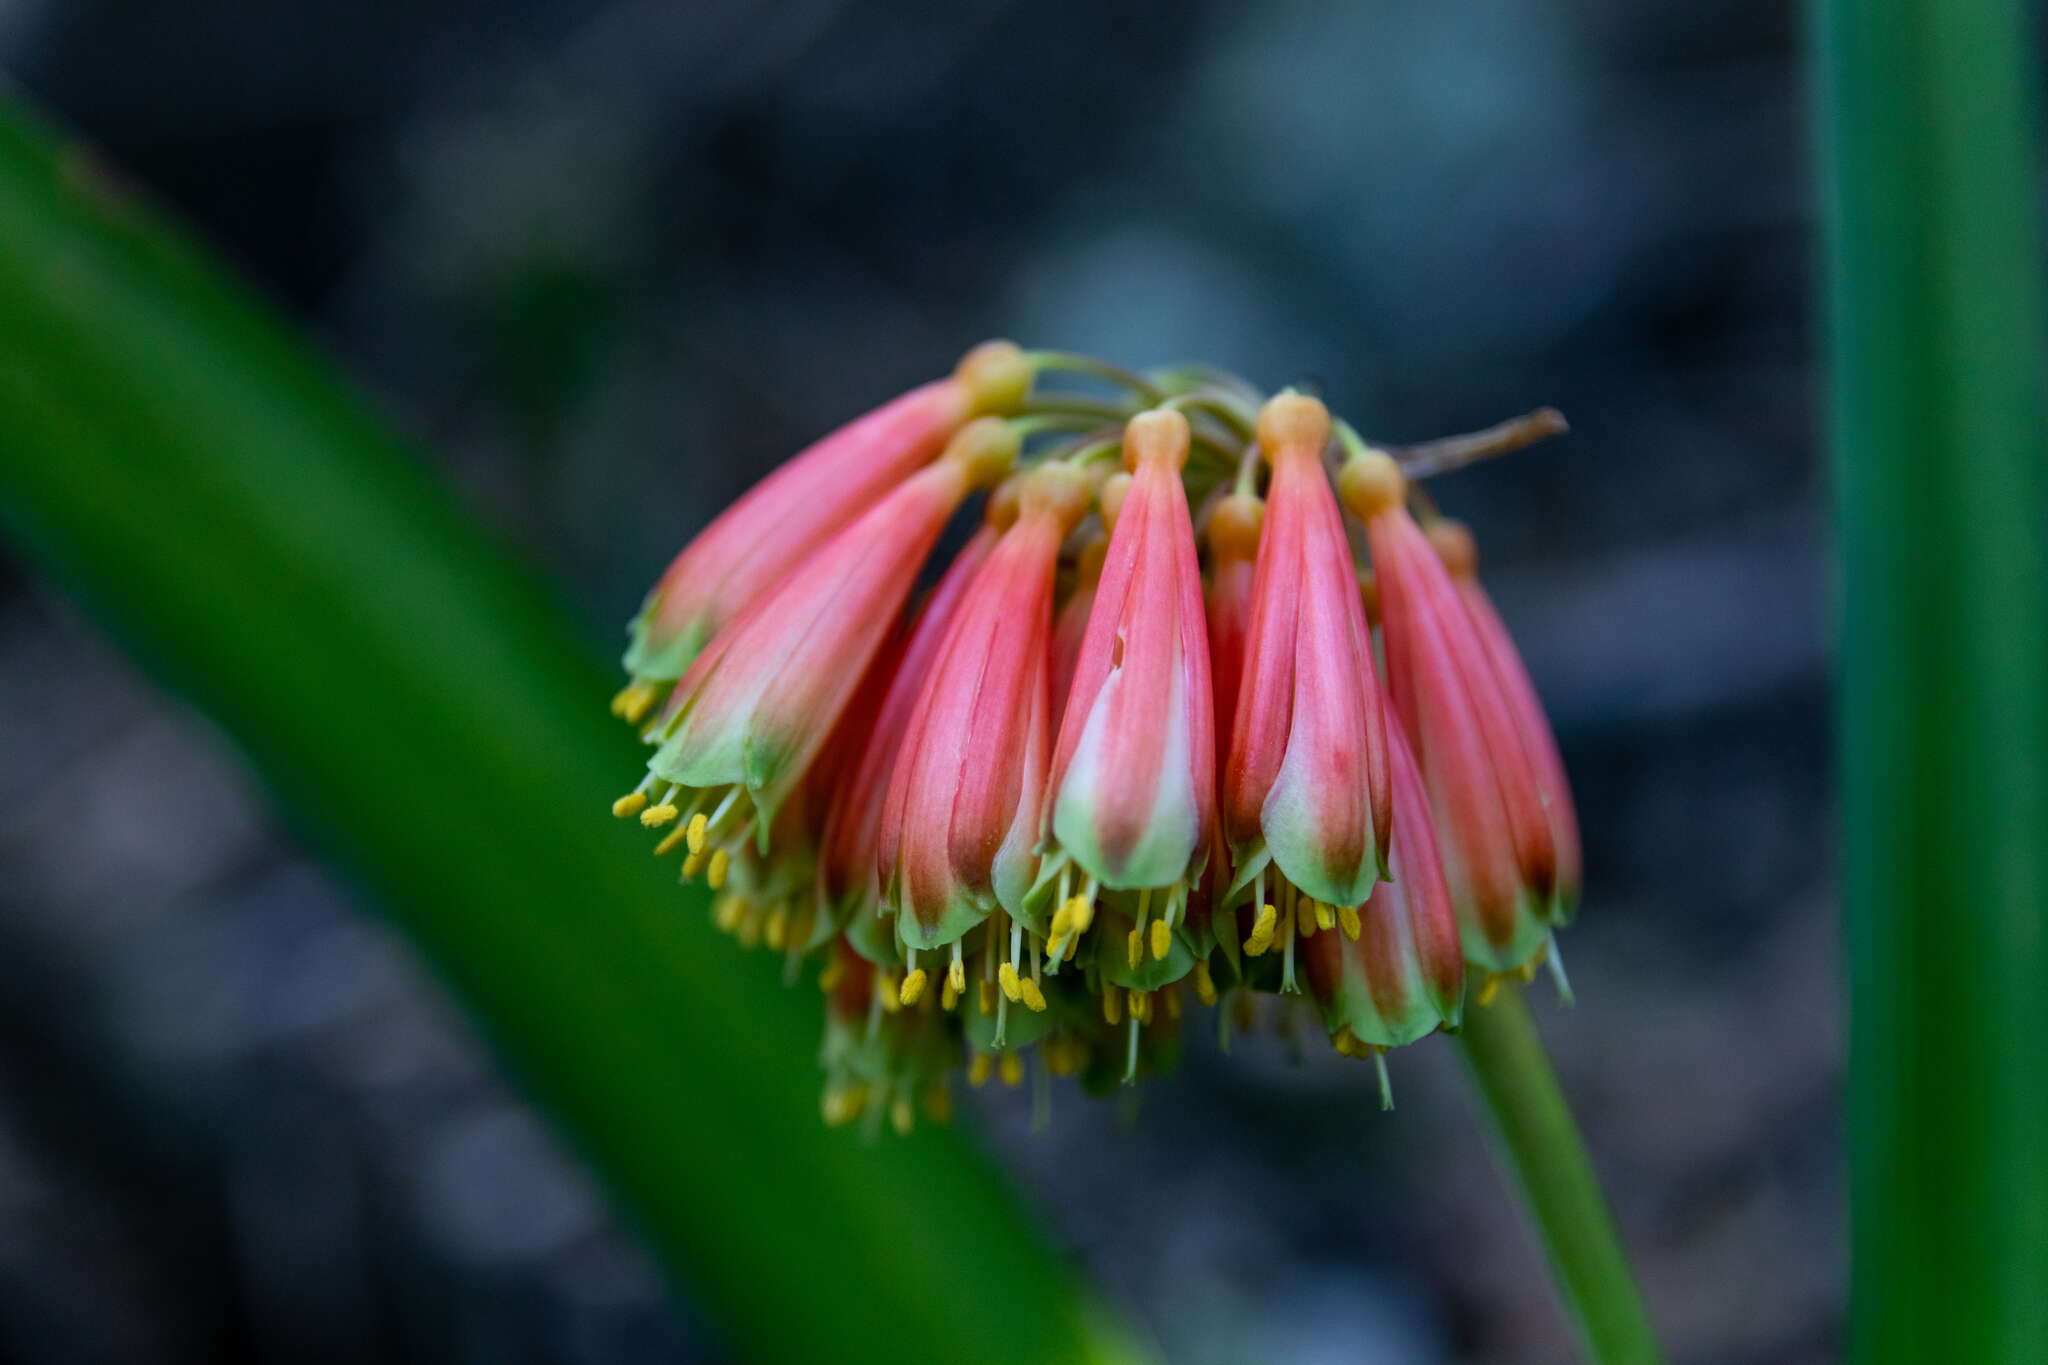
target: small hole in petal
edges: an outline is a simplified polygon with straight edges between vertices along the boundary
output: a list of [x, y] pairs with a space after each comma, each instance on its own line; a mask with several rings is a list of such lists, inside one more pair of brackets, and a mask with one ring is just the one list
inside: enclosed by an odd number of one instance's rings
[[1123, 660], [1125, 640], [1120, 631], [1113, 639], [1111, 654], [1111, 668], [1121, 668]]

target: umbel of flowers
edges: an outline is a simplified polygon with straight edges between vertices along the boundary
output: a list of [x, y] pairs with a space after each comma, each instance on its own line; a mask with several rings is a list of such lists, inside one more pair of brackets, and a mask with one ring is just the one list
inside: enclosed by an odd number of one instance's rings
[[[1265, 1009], [1313, 1015], [1340, 1053], [1384, 1065], [1385, 1051], [1459, 1025], [1469, 983], [1481, 1004], [1504, 975], [1532, 975], [1576, 905], [1579, 837], [1559, 753], [1518, 654], [1478, 582], [1471, 535], [1422, 500], [1410, 475], [1525, 440], [1526, 428], [1393, 453], [1370, 446], [1315, 399], [1200, 368], [1133, 374], [1096, 360], [993, 342], [972, 350], [953, 373], [883, 405], [796, 455], [711, 523], [667, 568], [631, 625], [627, 684], [612, 704], [651, 747], [643, 777], [612, 809], [655, 832], [654, 850], [713, 891], [713, 920], [742, 943], [784, 954], [792, 975], [812, 965], [828, 1001], [823, 1110], [828, 1121], [945, 1115], [953, 1073], [1018, 1084], [1029, 1052], [1042, 1071], [1108, 1087], [1171, 1064], [1196, 1007], [1218, 1007], [1222, 1032]], [[979, 493], [979, 524], [927, 591], [918, 586], [947, 528]]]

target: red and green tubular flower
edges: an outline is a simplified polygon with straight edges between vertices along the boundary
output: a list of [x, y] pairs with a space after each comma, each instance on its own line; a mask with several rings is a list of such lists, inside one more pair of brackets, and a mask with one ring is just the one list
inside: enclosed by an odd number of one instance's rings
[[961, 937], [999, 908], [1018, 914], [1036, 867], [1037, 820], [1051, 742], [1051, 638], [1055, 577], [1061, 544], [1088, 509], [1093, 490], [1085, 472], [1051, 462], [1018, 477], [1013, 523], [1008, 526], [967, 590], [946, 639], [933, 660], [899, 748], [877, 839], [877, 862], [885, 910], [895, 912], [895, 932], [915, 975], [917, 953], [950, 948], [953, 963], [962, 961]]
[[[1055, 963], [1071, 955], [1092, 919], [1098, 890], [1131, 893], [1114, 899], [1133, 927], [1101, 953], [1102, 970], [1111, 982], [1148, 990], [1190, 971], [1194, 960], [1188, 944], [1176, 955], [1173, 942], [1210, 851], [1215, 811], [1213, 698], [1202, 587], [1189, 505], [1180, 477], [1190, 451], [1190, 424], [1179, 412], [1159, 410], [1135, 415], [1125, 427], [1124, 458], [1130, 481], [1110, 517], [1115, 521], [1059, 730], [1042, 822], [1047, 852], [1040, 880], [1061, 882], [1047, 950]], [[1078, 895], [1066, 893], [1073, 869], [1084, 879]]]
[[1340, 477], [1345, 503], [1367, 526], [1380, 599], [1386, 660], [1393, 703], [1417, 757], [1431, 799], [1448, 886], [1459, 919], [1467, 961], [1489, 973], [1515, 972], [1536, 961], [1549, 945], [1559, 883], [1556, 842], [1517, 713], [1448, 570], [1405, 506], [1406, 482], [1392, 458], [1369, 450], [1350, 459]]
[[963, 498], [1006, 474], [1018, 449], [1018, 435], [1008, 423], [987, 417], [962, 428], [938, 460], [911, 476], [836, 535], [719, 633], [683, 676], [648, 736], [658, 746], [641, 786], [618, 803], [620, 815], [639, 810], [653, 792], [660, 798], [639, 813], [649, 826], [686, 819], [693, 854], [704, 840], [725, 845], [751, 832], [764, 847], [775, 813], [804, 777], [888, 634], [928, 553]]
[[1477, 576], [1478, 551], [1469, 530], [1460, 522], [1439, 518], [1426, 528], [1426, 534], [1449, 570], [1514, 718], [1515, 727], [1522, 739], [1550, 825], [1555, 848], [1555, 887], [1550, 919], [1557, 924], [1568, 923], [1577, 908], [1582, 882], [1582, 860], [1579, 827], [1566, 773], [1557, 742], [1518, 650]]
[[963, 425], [977, 415], [1009, 413], [1022, 401], [1031, 381], [1031, 363], [1009, 342], [991, 342], [969, 351], [952, 376], [920, 386], [844, 426], [793, 457], [716, 518], [669, 564], [628, 629], [631, 639], [623, 662], [633, 681], [614, 700], [614, 712], [637, 724], [673, 680], [681, 677], [711, 637], [831, 535], [857, 517], [881, 495], [932, 460]]
[[[1321, 457], [1330, 435], [1329, 415], [1320, 401], [1286, 393], [1269, 402], [1258, 420], [1259, 442], [1271, 474], [1250, 597], [1243, 668], [1223, 782], [1223, 826], [1235, 868], [1233, 892], [1253, 887], [1252, 926], [1244, 945], [1249, 956], [1261, 956], [1278, 941], [1284, 951], [1283, 986], [1290, 986], [1297, 926], [1324, 925], [1340, 910], [1362, 906], [1382, 873], [1392, 817], [1386, 730], [1354, 561]], [[1307, 918], [1286, 909], [1296, 894], [1313, 907]], [[1265, 895], [1271, 869], [1289, 890]]]
[[822, 831], [818, 868], [820, 902], [832, 922], [853, 934], [856, 947], [867, 946], [879, 958], [894, 961], [895, 951], [880, 952], [873, 921], [881, 905], [877, 860], [877, 839], [897, 753], [929, 673], [972, 582], [1000, 535], [993, 527], [983, 527], [960, 552], [926, 602], [889, 665], [887, 688], [853, 766], [835, 786]]
[[1311, 990], [1340, 1051], [1355, 1053], [1362, 1047], [1382, 1050], [1411, 1043], [1442, 1027], [1456, 1028], [1461, 1016], [1464, 969], [1458, 926], [1440, 860], [1427, 794], [1403, 733], [1398, 726], [1389, 729], [1393, 820], [1389, 878], [1378, 883], [1363, 908], [1341, 911], [1341, 933], [1319, 933], [1306, 940], [1301, 949]]

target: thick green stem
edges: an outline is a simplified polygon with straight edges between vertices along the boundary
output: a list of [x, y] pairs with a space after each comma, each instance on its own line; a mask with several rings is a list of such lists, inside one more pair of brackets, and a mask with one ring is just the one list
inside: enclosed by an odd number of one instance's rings
[[1603, 1365], [1644, 1365], [1661, 1359], [1648, 1318], [1581, 1139], [1519, 988], [1508, 986], [1487, 1007], [1470, 1006], [1458, 1039], [1543, 1245], [1562, 1296], [1582, 1331], [1591, 1358]]

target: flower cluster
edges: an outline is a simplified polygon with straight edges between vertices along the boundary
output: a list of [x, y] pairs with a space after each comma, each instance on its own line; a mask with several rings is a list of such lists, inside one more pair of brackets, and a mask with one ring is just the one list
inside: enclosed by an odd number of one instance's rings
[[[1379, 1061], [1387, 1050], [1459, 1024], [1468, 978], [1483, 996], [1506, 974], [1532, 974], [1576, 905], [1579, 838], [1560, 757], [1526, 672], [1477, 579], [1471, 536], [1422, 502], [1404, 472], [1430, 463], [1372, 448], [1310, 396], [1265, 395], [1206, 368], [1135, 375], [1089, 358], [993, 343], [974, 349], [950, 377], [918, 388], [835, 432], [789, 461], [714, 521], [671, 563], [631, 626], [627, 684], [612, 706], [653, 747], [643, 778], [612, 810], [661, 833], [654, 849], [709, 885], [719, 927], [817, 969], [827, 1001], [825, 1117], [944, 1115], [953, 1072], [1016, 1083], [1034, 1045], [1043, 1071], [1106, 1087], [1171, 1063], [1189, 1009], [1224, 1004], [1223, 1027], [1264, 994], [1311, 1008], [1341, 1054]], [[913, 601], [920, 574], [956, 511], [984, 491], [982, 522], [931, 589]]]

